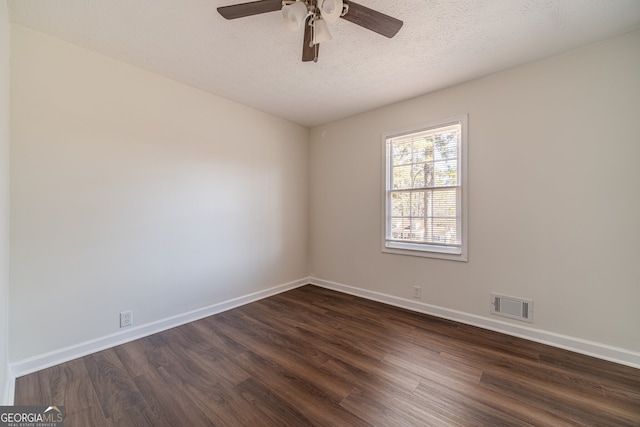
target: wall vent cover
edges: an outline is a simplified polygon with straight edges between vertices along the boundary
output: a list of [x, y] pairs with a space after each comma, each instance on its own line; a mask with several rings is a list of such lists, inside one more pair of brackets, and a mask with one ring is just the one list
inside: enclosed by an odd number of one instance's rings
[[532, 323], [533, 321], [533, 301], [525, 299], [495, 294], [491, 294], [491, 313], [502, 316]]

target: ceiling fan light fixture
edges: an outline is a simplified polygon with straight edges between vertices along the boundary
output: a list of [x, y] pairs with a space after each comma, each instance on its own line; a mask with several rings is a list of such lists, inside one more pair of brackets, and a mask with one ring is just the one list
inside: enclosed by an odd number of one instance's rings
[[298, 31], [303, 25], [304, 29], [302, 57], [302, 62], [317, 61], [320, 43], [332, 39], [328, 29], [327, 22], [332, 23], [340, 18], [388, 38], [393, 38], [403, 25], [403, 21], [356, 3], [352, 0], [252, 0], [248, 2], [218, 7], [218, 12], [226, 19], [233, 19], [273, 12], [281, 11], [285, 23], [292, 31]]
[[318, 0], [318, 7], [320, 11], [322, 17], [328, 22], [335, 22], [339, 19], [342, 14], [344, 6], [343, 0]]
[[315, 20], [314, 24], [313, 35], [313, 45], [318, 44], [333, 39], [329, 31], [326, 20], [320, 18]]
[[291, 31], [298, 31], [303, 24], [308, 13], [307, 4], [303, 1], [297, 1], [293, 3], [282, 7], [282, 14], [285, 22]]

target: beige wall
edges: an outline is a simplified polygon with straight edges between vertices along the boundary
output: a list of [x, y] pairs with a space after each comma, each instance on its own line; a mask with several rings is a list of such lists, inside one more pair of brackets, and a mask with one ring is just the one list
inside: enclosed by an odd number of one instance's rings
[[0, 1], [0, 405], [6, 404], [9, 398], [8, 393], [8, 316], [9, 306], [8, 302], [9, 288], [9, 271], [8, 267], [9, 257], [9, 234], [8, 230], [9, 224], [9, 26], [5, 1]]
[[307, 239], [308, 223], [308, 129], [214, 96], [16, 25], [12, 27], [11, 133], [11, 304], [10, 359], [14, 362], [118, 332], [118, 312], [133, 309], [135, 325], [142, 325], [306, 277], [308, 269]]
[[[493, 292], [534, 299], [534, 324], [525, 326], [640, 352], [640, 243], [640, 146], [637, 127], [640, 116], [640, 30], [601, 43], [327, 125], [311, 129], [311, 191], [310, 274], [325, 280], [411, 300], [411, 286], [422, 285], [422, 302], [478, 316], [490, 317], [489, 293]], [[469, 259], [467, 263], [429, 259], [381, 253], [381, 134], [386, 131], [465, 113], [469, 116]]]

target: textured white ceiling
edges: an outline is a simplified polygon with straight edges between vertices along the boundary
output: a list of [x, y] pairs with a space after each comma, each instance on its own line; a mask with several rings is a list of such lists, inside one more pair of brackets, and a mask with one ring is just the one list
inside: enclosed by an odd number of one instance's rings
[[244, 2], [240, 0], [7, 0], [11, 21], [201, 89], [307, 126], [318, 125], [442, 88], [629, 31], [640, 26], [640, 0], [397, 0], [359, 0], [355, 2], [405, 21], [395, 38], [388, 39], [342, 19], [329, 25], [334, 40], [321, 44], [319, 63], [301, 63], [302, 31], [294, 34], [285, 26], [279, 12], [226, 21], [216, 11], [216, 7]]

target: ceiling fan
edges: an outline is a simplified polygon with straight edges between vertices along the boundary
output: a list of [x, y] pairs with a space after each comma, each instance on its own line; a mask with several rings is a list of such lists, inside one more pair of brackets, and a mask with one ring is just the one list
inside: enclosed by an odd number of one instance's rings
[[389, 38], [393, 37], [403, 25], [402, 21], [348, 0], [260, 0], [250, 2], [216, 8], [225, 19], [233, 19], [281, 10], [285, 21], [291, 30], [296, 31], [304, 24], [304, 38], [302, 54], [302, 62], [312, 61], [317, 62], [320, 43], [331, 39], [327, 24], [342, 18], [346, 20]]

